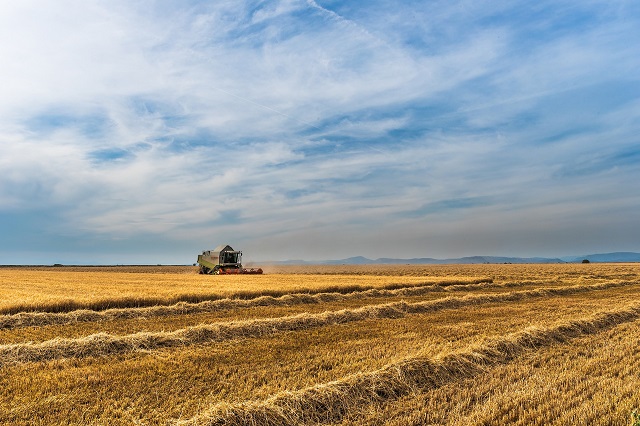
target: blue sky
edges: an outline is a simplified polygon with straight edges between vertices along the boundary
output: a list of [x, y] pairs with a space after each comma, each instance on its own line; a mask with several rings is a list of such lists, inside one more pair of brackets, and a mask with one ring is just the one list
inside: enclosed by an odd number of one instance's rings
[[0, 263], [192, 263], [199, 252], [225, 242], [245, 252], [245, 260], [332, 259], [361, 255], [369, 257], [454, 257], [471, 255], [562, 256], [614, 251], [640, 251], [640, 30], [640, 4], [636, 1], [349, 1], [71, 1], [22, 1], [0, 3]]

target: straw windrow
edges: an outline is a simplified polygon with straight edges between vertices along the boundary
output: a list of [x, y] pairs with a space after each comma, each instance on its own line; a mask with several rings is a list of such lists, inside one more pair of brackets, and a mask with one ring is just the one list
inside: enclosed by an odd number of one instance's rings
[[474, 280], [472, 284], [453, 284], [447, 285], [443, 282], [424, 286], [408, 285], [391, 289], [387, 288], [375, 289], [357, 290], [346, 292], [294, 293], [277, 296], [261, 296], [249, 299], [231, 298], [204, 301], [196, 303], [180, 302], [170, 305], [159, 305], [146, 307], [115, 308], [104, 310], [95, 310], [81, 309], [68, 312], [21, 312], [9, 315], [0, 315], [0, 329], [10, 329], [34, 326], [61, 325], [82, 322], [96, 322], [138, 318], [147, 318], [167, 316], [218, 312], [228, 310], [258, 307], [292, 306], [306, 304], [315, 304], [353, 300], [383, 298], [387, 297], [418, 296], [436, 292], [455, 292], [480, 289], [490, 287], [515, 287], [514, 283], [499, 284], [493, 285], [491, 279]]
[[[113, 297], [82, 301], [71, 299], [34, 303], [18, 303], [0, 308], [0, 315], [9, 315], [29, 313], [68, 313], [76, 311], [94, 311], [99, 312], [117, 309], [132, 309], [150, 307], [179, 305], [183, 303], [189, 305], [207, 301], [232, 300], [251, 300], [263, 297], [279, 298], [293, 294], [289, 291], [277, 289], [262, 289], [258, 290], [235, 291], [229, 294], [217, 293], [178, 294], [173, 296], [161, 297], [150, 297], [146, 296], [132, 297]], [[439, 288], [456, 287], [470, 285], [478, 285], [482, 286], [494, 282], [491, 278], [484, 277], [480, 278], [449, 278], [410, 283], [387, 283], [375, 286], [358, 284], [344, 285], [328, 285], [308, 287], [301, 287], [296, 289], [296, 294], [312, 295], [326, 293], [346, 294], [371, 290], [384, 290], [407, 289], [416, 287], [435, 286]]]
[[311, 387], [297, 391], [280, 393], [265, 401], [254, 401], [235, 404], [220, 403], [190, 419], [175, 422], [176, 426], [228, 426], [243, 425], [266, 426], [312, 424], [337, 422], [346, 415], [373, 403], [385, 403], [413, 392], [433, 389], [456, 380], [474, 376], [493, 366], [511, 361], [525, 352], [568, 341], [575, 338], [601, 332], [623, 323], [637, 320], [640, 316], [640, 305], [636, 304], [620, 310], [604, 312], [582, 319], [563, 322], [548, 328], [530, 328], [490, 341], [483, 345], [471, 347], [465, 351], [434, 358], [415, 356], [371, 372], [352, 375], [336, 381]]
[[408, 315], [489, 303], [508, 302], [536, 298], [567, 295], [628, 285], [624, 283], [607, 283], [587, 286], [580, 286], [491, 294], [468, 295], [463, 297], [449, 297], [435, 300], [412, 303], [400, 302], [366, 306], [359, 308], [325, 312], [314, 314], [305, 313], [291, 316], [205, 324], [169, 332], [144, 332], [121, 336], [101, 333], [75, 339], [58, 338], [39, 343], [21, 343], [0, 345], [0, 367], [16, 363], [44, 361], [53, 359], [78, 358], [93, 356], [104, 356], [127, 352], [216, 342], [242, 338], [253, 338], [269, 336], [288, 331], [302, 330], [337, 324], [343, 324], [370, 319], [400, 318]]
[[[10, 315], [0, 315], [0, 329], [11, 329], [34, 326], [61, 325], [82, 322], [96, 322], [126, 319], [159, 317], [175, 315], [210, 313], [228, 310], [258, 307], [292, 306], [306, 304], [319, 304], [323, 303], [391, 297], [405, 297], [418, 296], [438, 292], [456, 292], [490, 288], [502, 288], [517, 287], [517, 283], [492, 284], [488, 278], [481, 281], [465, 285], [457, 284], [446, 286], [439, 284], [424, 286], [409, 286], [392, 289], [373, 289], [353, 291], [347, 293], [331, 292], [324, 292], [312, 294], [306, 293], [293, 293], [277, 297], [271, 296], [262, 296], [250, 299], [225, 299], [205, 301], [197, 303], [180, 302], [175, 304], [166, 306], [162, 305], [147, 307], [131, 308], [118, 308], [99, 311], [82, 309], [69, 312], [22, 312]], [[624, 281], [582, 286], [565, 287], [574, 291], [578, 287], [584, 287], [587, 291], [638, 284], [634, 281]]]

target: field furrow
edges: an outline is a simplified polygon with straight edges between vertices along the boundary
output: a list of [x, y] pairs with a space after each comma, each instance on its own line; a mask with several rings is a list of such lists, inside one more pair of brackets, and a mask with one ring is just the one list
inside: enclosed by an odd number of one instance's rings
[[123, 336], [118, 336], [101, 333], [77, 339], [56, 339], [38, 343], [19, 343], [0, 345], [0, 367], [10, 364], [24, 362], [33, 362], [56, 359], [111, 355], [131, 351], [147, 351], [167, 347], [185, 346], [243, 338], [256, 338], [294, 330], [304, 330], [328, 325], [343, 324], [370, 319], [399, 318], [408, 315], [432, 312], [444, 309], [456, 309], [467, 306], [474, 306], [483, 304], [513, 302], [529, 299], [569, 295], [628, 286], [637, 283], [631, 282], [617, 282], [584, 286], [580, 285], [562, 288], [541, 289], [494, 294], [483, 294], [452, 297], [413, 303], [400, 302], [365, 306], [357, 309], [345, 309], [338, 311], [328, 311], [316, 314], [300, 314], [292, 316], [200, 325], [174, 331], [150, 333], [146, 332]]
[[[432, 293], [457, 292], [493, 289], [494, 290], [517, 287], [522, 284], [516, 283], [493, 284], [488, 279], [472, 284], [447, 284], [442, 283], [426, 286], [411, 285], [392, 289], [374, 289], [343, 292], [297, 293], [287, 294], [279, 297], [263, 296], [247, 299], [224, 299], [195, 303], [181, 302], [171, 305], [158, 305], [149, 307], [129, 308], [115, 308], [99, 311], [82, 309], [68, 312], [23, 312], [7, 315], [0, 315], [0, 330], [34, 326], [61, 325], [72, 323], [110, 321], [124, 319], [161, 317], [175, 315], [185, 315], [218, 312], [228, 310], [262, 307], [291, 306], [383, 298], [423, 296]], [[559, 294], [568, 294], [575, 291], [589, 291], [638, 284], [638, 281], [618, 281], [600, 284], [565, 287], [555, 290], [551, 287], [549, 291]]]
[[192, 267], [0, 268], [0, 398], [0, 423], [14, 426], [41, 425], [219, 425], [331, 424], [336, 426], [375, 425], [523, 425], [625, 424], [632, 410], [640, 408], [640, 351], [640, 264], [583, 265], [326, 266], [286, 267], [262, 276], [199, 276]]
[[177, 422], [180, 426], [197, 425], [253, 425], [268, 426], [325, 423], [338, 421], [348, 413], [372, 402], [384, 402], [397, 399], [412, 392], [436, 388], [453, 381], [478, 375], [491, 366], [507, 362], [525, 353], [555, 344], [565, 343], [577, 337], [601, 332], [623, 323], [637, 320], [640, 316], [640, 304], [635, 304], [623, 309], [599, 313], [588, 318], [566, 321], [549, 328], [530, 328], [463, 351], [436, 358], [416, 356], [387, 366], [377, 371], [350, 376], [338, 381], [315, 386], [295, 392], [286, 392], [264, 401], [242, 403], [233, 405], [222, 403], [188, 420]]
[[569, 345], [558, 345], [523, 356], [513, 362], [497, 366], [486, 372], [470, 378], [454, 381], [436, 389], [414, 392], [391, 403], [363, 405], [348, 414], [343, 421], [334, 423], [341, 426], [376, 425], [400, 426], [437, 425], [445, 426], [464, 425], [514, 425], [518, 426], [541, 425], [568, 425], [585, 424], [597, 426], [631, 425], [630, 413], [640, 407], [640, 394], [637, 389], [640, 378], [640, 321], [634, 321], [597, 334], [578, 338]]
[[[60, 325], [69, 323], [109, 321], [122, 319], [143, 318], [216, 312], [227, 310], [257, 307], [262, 306], [288, 306], [306, 304], [315, 304], [340, 301], [410, 296], [420, 296], [431, 293], [470, 291], [480, 289], [486, 289], [492, 285], [490, 280], [484, 279], [471, 284], [448, 284], [443, 282], [426, 286], [417, 284], [406, 286], [394, 284], [395, 289], [374, 289], [349, 291], [351, 288], [342, 288], [341, 292], [295, 293], [286, 294], [278, 297], [270, 296], [261, 296], [246, 299], [232, 298], [205, 301], [196, 303], [182, 302], [171, 305], [156, 305], [148, 307], [120, 308], [114, 308], [103, 310], [93, 310], [83, 309], [66, 312], [24, 311], [13, 314], [0, 315], [0, 329], [8, 329], [33, 326]], [[514, 287], [518, 284], [495, 285], [496, 288]]]
[[437, 285], [444, 286], [491, 282], [492, 278], [484, 276], [438, 277], [390, 276], [333, 275], [329, 276], [306, 275], [250, 276], [243, 275], [225, 276], [223, 285], [214, 276], [192, 274], [165, 274], [70, 272], [30, 270], [16, 270], [0, 268], [0, 293], [4, 295], [0, 302], [0, 314], [14, 314], [22, 312], [67, 312], [86, 309], [98, 311], [115, 308], [130, 308], [163, 305], [171, 305], [181, 302], [195, 303], [223, 299], [249, 299], [265, 296], [278, 297], [293, 293], [306, 293], [310, 294], [334, 292], [345, 293], [375, 289], [394, 289], [403, 287]]

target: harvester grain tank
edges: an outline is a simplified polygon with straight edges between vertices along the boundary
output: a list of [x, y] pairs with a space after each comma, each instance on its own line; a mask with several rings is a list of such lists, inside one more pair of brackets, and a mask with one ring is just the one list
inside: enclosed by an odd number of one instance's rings
[[242, 252], [233, 250], [232, 246], [226, 245], [221, 245], [212, 250], [203, 251], [201, 255], [198, 255], [199, 273], [202, 274], [263, 274], [262, 268], [243, 268], [242, 263]]

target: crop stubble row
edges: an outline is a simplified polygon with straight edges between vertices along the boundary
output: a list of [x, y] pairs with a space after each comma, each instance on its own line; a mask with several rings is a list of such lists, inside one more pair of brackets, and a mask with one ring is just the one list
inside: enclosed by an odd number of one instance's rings
[[461, 297], [452, 297], [413, 303], [400, 302], [377, 305], [368, 305], [361, 308], [336, 311], [327, 311], [317, 314], [300, 314], [288, 317], [257, 319], [245, 321], [199, 325], [171, 332], [139, 333], [123, 336], [118, 336], [101, 333], [77, 339], [56, 339], [38, 343], [19, 343], [0, 345], [0, 367], [14, 363], [40, 361], [65, 358], [111, 355], [131, 351], [147, 351], [167, 347], [174, 347], [216, 342], [241, 338], [256, 338], [296, 330], [305, 330], [330, 325], [343, 324], [370, 319], [399, 318], [404, 316], [492, 303], [512, 302], [530, 299], [576, 294], [622, 287], [635, 284], [635, 282], [618, 282], [585, 286], [581, 285], [561, 288], [541, 289], [494, 294], [469, 295]]
[[[362, 327], [332, 327], [314, 337], [304, 332], [289, 333], [282, 338], [253, 339], [242, 345], [225, 345], [212, 351], [206, 347], [197, 347], [190, 351], [159, 353], [153, 358], [146, 355], [121, 358], [98, 358], [81, 362], [41, 363], [28, 367], [5, 368], [6, 376], [0, 379], [1, 388], [17, 400], [22, 385], [30, 389], [31, 396], [42, 404], [25, 411], [16, 410], [15, 415], [42, 415], [50, 425], [51, 410], [72, 419], [78, 415], [77, 399], [91, 401], [97, 392], [102, 403], [126, 401], [130, 409], [148, 424], [164, 424], [167, 418], [196, 415], [202, 408], [201, 400], [214, 404], [220, 398], [230, 401], [260, 397], [268, 399], [269, 395], [282, 389], [295, 389], [341, 378], [360, 370], [369, 371], [395, 361], [393, 355], [411, 357], [420, 346], [426, 355], [432, 357], [457, 351], [478, 341], [507, 334], [512, 328], [524, 328], [532, 321], [546, 327], [567, 317], [579, 318], [597, 303], [566, 309], [558, 298], [546, 308], [540, 299], [533, 312], [520, 304], [513, 306], [472, 307], [454, 311], [454, 318], [441, 314], [394, 320], [395, 325], [383, 320], [365, 322]], [[389, 326], [407, 335], [403, 340], [388, 340]], [[97, 409], [96, 415], [104, 410], [113, 417], [126, 415], [110, 405]], [[371, 344], [382, 338], [387, 346], [384, 352], [371, 351]], [[166, 404], [154, 400], [152, 389], [167, 398]], [[415, 325], [426, 330], [426, 336], [412, 336]], [[510, 314], [515, 319], [509, 324], [495, 320]], [[327, 331], [333, 333], [322, 346], [317, 344]], [[20, 424], [19, 417], [12, 417], [11, 423]], [[608, 303], [619, 303], [611, 298], [602, 298]], [[448, 325], [434, 325], [433, 320], [443, 323], [450, 321]], [[128, 421], [116, 422], [110, 424], [130, 424], [131, 417]], [[301, 352], [291, 357], [289, 350]], [[447, 344], [453, 339], [459, 339], [453, 345]], [[312, 375], [311, 368], [321, 368]], [[373, 334], [374, 339], [361, 342]], [[208, 374], [204, 366], [214, 370]], [[322, 370], [327, 364], [331, 370]], [[538, 317], [549, 319], [541, 322]]]
[[605, 331], [618, 325], [637, 320], [640, 316], [640, 304], [634, 304], [624, 308], [600, 313], [584, 318], [562, 322], [554, 326], [543, 328], [531, 328], [492, 340], [482, 345], [473, 346], [465, 350], [435, 358], [419, 356], [410, 357], [371, 372], [352, 375], [330, 383], [314, 386], [294, 392], [285, 392], [263, 401], [234, 404], [220, 403], [188, 420], [176, 423], [183, 426], [210, 425], [241, 425], [252, 424], [270, 426], [326, 423], [339, 421], [348, 413], [356, 411], [361, 407], [375, 402], [382, 403], [413, 393], [437, 388], [454, 381], [479, 375], [491, 367], [508, 362], [526, 353], [556, 344], [566, 343], [575, 338]]
[[[581, 318], [589, 311], [607, 304], [613, 308], [622, 306], [631, 296], [634, 285], [628, 285], [632, 288], [614, 287], [565, 297], [566, 307], [558, 299], [546, 300], [552, 295], [546, 294], [537, 301], [492, 304], [485, 307], [468, 305], [468, 309], [456, 309], [445, 315], [441, 312], [392, 320], [370, 318], [350, 326], [334, 326], [291, 332], [281, 336], [266, 337], [245, 342], [243, 351], [232, 342], [214, 346], [195, 346], [185, 349], [154, 350], [147, 355], [135, 354], [104, 358], [56, 361], [34, 364], [35, 368], [23, 366], [5, 367], [7, 392], [20, 390], [11, 379], [26, 374], [17, 382], [29, 389], [29, 381], [47, 384], [39, 395], [40, 407], [18, 402], [0, 407], [0, 412], [14, 413], [0, 419], [20, 424], [30, 410], [49, 422], [56, 417], [46, 417], [45, 408], [53, 406], [81, 424], [92, 418], [96, 424], [98, 413], [69, 400], [69, 395], [89, 395], [91, 390], [110, 379], [116, 389], [103, 395], [105, 401], [125, 400], [127, 405], [119, 408], [116, 402], [108, 411], [110, 424], [129, 424], [136, 419], [152, 424], [162, 424], [169, 418], [199, 418], [207, 404], [223, 403], [227, 400], [240, 404], [251, 395], [267, 400], [270, 395], [286, 389], [302, 390], [307, 386], [342, 378], [360, 370], [373, 371], [398, 361], [398, 357], [411, 357], [419, 348], [428, 346], [427, 357], [458, 350], [476, 341], [491, 338], [497, 339], [516, 328], [521, 328], [530, 322], [540, 324], [570, 318]], [[215, 374], [180, 380], [180, 373], [171, 378], [171, 370], [177, 366], [169, 360], [176, 355], [181, 361], [192, 360], [181, 370], [183, 375], [193, 375], [212, 356], [220, 364], [206, 364], [216, 369]], [[126, 366], [139, 368], [137, 381], [143, 377], [146, 384], [138, 389], [140, 396], [121, 397], [133, 377], [126, 378]], [[250, 350], [249, 358], [270, 346], [277, 347], [284, 362], [277, 363], [278, 353], [255, 361], [242, 360], [234, 371], [234, 358]], [[403, 336], [394, 344], [380, 345], [381, 338], [398, 337], [398, 333]], [[164, 393], [165, 402], [152, 401], [149, 396], [154, 392]], [[247, 389], [234, 392], [233, 387], [243, 386], [243, 377], [252, 377], [247, 384]], [[302, 352], [297, 356], [291, 356], [287, 344]], [[496, 324], [495, 318], [509, 318], [509, 324]], [[69, 386], [65, 392], [57, 382], [68, 380]], [[170, 389], [181, 389], [181, 396], [172, 397]], [[603, 276], [579, 282], [603, 282]], [[107, 370], [119, 377], [101, 377]], [[79, 420], [77, 409], [85, 409], [83, 419]], [[315, 348], [309, 347], [324, 338], [324, 344]], [[424, 328], [424, 334], [416, 333], [414, 328]], [[86, 373], [86, 381], [77, 375], [82, 371]], [[8, 396], [5, 392], [1, 403], [6, 405]], [[340, 344], [331, 345], [336, 338]], [[596, 297], [593, 293], [606, 293]], [[365, 347], [374, 345], [368, 352]]]
[[263, 296], [277, 297], [294, 293], [348, 292], [372, 289], [391, 289], [412, 286], [465, 284], [490, 281], [487, 277], [468, 276], [456, 278], [436, 277], [393, 276], [331, 275], [327, 276], [307, 275], [298, 276], [294, 275], [237, 275], [225, 276], [222, 280], [209, 276], [194, 274], [153, 274], [117, 272], [93, 272], [65, 271], [19, 270], [0, 268], [0, 314], [13, 314], [23, 312], [68, 312], [81, 309], [104, 310], [115, 308], [134, 308], [175, 304], [181, 302], [195, 303], [229, 298], [238, 299], [248, 299]]

